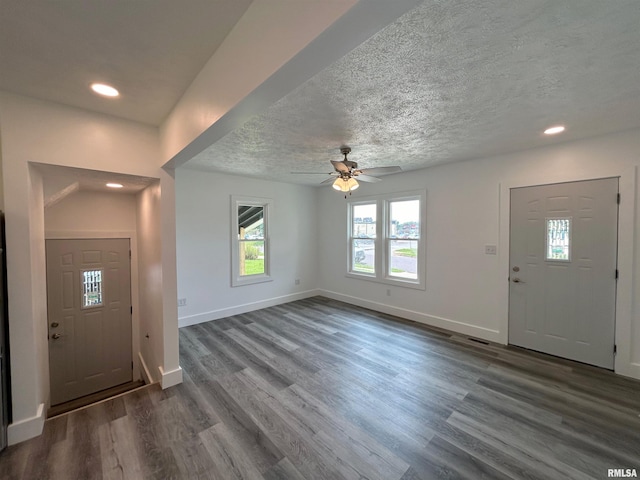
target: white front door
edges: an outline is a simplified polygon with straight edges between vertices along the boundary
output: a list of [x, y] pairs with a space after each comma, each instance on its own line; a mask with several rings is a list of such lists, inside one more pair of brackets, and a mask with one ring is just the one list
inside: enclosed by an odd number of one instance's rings
[[46, 240], [51, 405], [55, 405], [127, 382], [132, 381], [132, 346], [129, 239], [71, 239], [71, 240]]
[[534, 350], [610, 369], [614, 368], [614, 351], [618, 210], [618, 178], [595, 180], [511, 189], [510, 249], [509, 343]]

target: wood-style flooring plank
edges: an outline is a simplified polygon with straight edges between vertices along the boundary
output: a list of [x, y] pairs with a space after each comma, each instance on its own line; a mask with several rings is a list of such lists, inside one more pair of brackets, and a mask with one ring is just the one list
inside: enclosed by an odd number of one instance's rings
[[321, 297], [315, 297], [183, 328], [180, 332], [180, 358], [184, 383], [164, 390], [154, 384], [104, 402], [48, 420], [42, 436], [0, 452], [0, 480], [37, 479], [148, 479], [355, 480], [508, 479], [539, 480], [607, 478], [608, 468], [640, 468], [640, 382], [607, 371], [515, 347], [498, 345]]

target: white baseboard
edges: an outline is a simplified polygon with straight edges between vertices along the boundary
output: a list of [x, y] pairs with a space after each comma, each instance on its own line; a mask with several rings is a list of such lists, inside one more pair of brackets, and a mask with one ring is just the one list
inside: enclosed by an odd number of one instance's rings
[[434, 326], [454, 332], [498, 343], [503, 343], [499, 331], [473, 325], [458, 321], [401, 308], [346, 295], [336, 292], [325, 290], [319, 290], [317, 294], [336, 300], [366, 308], [391, 315], [407, 319], [430, 326]]
[[141, 373], [145, 384], [151, 384], [156, 382], [156, 381], [152, 376], [150, 371], [146, 363], [142, 354], [142, 352], [138, 352], [138, 356], [141, 367]]
[[615, 373], [625, 376], [637, 379], [640, 379], [640, 363], [631, 363], [627, 365], [630, 368], [618, 368], [617, 363]]
[[38, 436], [42, 434], [45, 420], [45, 406], [42, 402], [38, 407], [36, 415], [32, 417], [15, 422], [9, 425], [7, 431], [8, 441], [8, 445], [14, 445]]
[[183, 379], [182, 374], [182, 368], [178, 366], [178, 367], [167, 372], [164, 371], [162, 367], [158, 367], [161, 377], [160, 381], [162, 389], [165, 389], [178, 384], [182, 383]]
[[189, 316], [179, 317], [179, 327], [184, 327], [231, 316], [241, 314], [290, 302], [316, 296], [320, 294], [320, 290], [309, 290], [307, 291], [276, 297], [256, 302], [249, 303]]

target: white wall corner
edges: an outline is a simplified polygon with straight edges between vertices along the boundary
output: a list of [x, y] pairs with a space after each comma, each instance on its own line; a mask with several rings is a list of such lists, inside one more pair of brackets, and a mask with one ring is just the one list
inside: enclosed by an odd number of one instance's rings
[[44, 403], [40, 403], [37, 409], [36, 415], [11, 424], [9, 425], [7, 430], [8, 440], [8, 445], [14, 445], [38, 436], [42, 434], [45, 420], [45, 416]]
[[161, 377], [161, 381], [160, 381], [162, 389], [165, 389], [179, 384], [183, 382], [182, 368], [178, 366], [178, 367], [174, 369], [164, 373], [163, 367], [158, 367]]
[[148, 367], [141, 352], [138, 352], [138, 356], [140, 364], [140, 370], [145, 384], [150, 384], [155, 383], [158, 381], [151, 376], [151, 372]]
[[502, 343], [502, 339], [499, 331], [477, 326], [454, 320], [401, 308], [367, 300], [327, 290], [320, 290], [319, 294], [329, 298], [383, 313], [414, 321], [419, 323], [444, 329], [457, 333], [497, 343]]

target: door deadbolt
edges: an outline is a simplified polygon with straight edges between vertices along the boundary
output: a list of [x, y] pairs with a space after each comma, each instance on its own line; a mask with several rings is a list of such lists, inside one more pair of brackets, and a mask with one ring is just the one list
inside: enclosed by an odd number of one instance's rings
[[515, 272], [519, 272], [520, 270], [521, 269], [517, 266], [515, 266], [511, 269]]
[[53, 322], [52, 324], [51, 322], [51, 327], [53, 328], [57, 328], [59, 325], [59, 323], [57, 322]]

